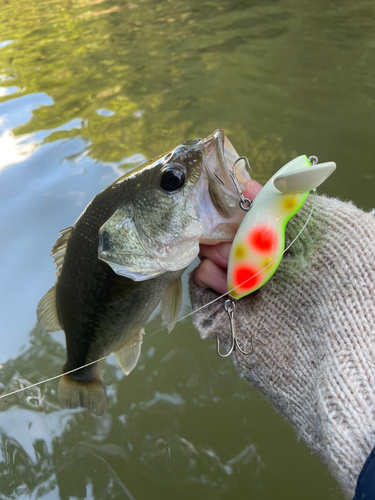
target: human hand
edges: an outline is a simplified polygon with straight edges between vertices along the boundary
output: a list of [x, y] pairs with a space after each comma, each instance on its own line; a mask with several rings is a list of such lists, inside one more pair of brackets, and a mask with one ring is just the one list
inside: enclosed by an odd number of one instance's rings
[[[199, 256], [201, 262], [196, 269], [194, 273], [194, 281], [197, 286], [205, 288], [211, 288], [221, 294], [227, 293], [227, 271], [229, 255], [232, 243], [230, 242], [224, 242], [216, 245], [209, 245], [201, 244]], [[246, 183], [245, 188], [243, 192], [243, 196], [253, 201], [262, 188], [262, 187], [258, 182], [251, 180]]]

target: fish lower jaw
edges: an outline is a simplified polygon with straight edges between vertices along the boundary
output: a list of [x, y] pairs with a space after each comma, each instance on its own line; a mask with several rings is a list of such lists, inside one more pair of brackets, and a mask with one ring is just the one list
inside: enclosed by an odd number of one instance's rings
[[209, 236], [205, 236], [199, 239], [199, 243], [209, 245], [214, 245], [223, 242], [232, 242], [239, 228], [239, 224], [235, 222], [231, 223], [225, 223], [221, 224], [214, 229]]

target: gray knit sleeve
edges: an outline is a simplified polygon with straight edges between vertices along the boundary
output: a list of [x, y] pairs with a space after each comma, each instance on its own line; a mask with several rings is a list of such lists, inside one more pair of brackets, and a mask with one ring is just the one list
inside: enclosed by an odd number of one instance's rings
[[[299, 238], [287, 252], [274, 276], [258, 291], [237, 301], [235, 315], [238, 341], [245, 350], [250, 348], [249, 337], [253, 335], [255, 352], [252, 356], [244, 356], [236, 350], [231, 356], [235, 366], [241, 376], [259, 389], [292, 426], [311, 449], [319, 455], [348, 494], [353, 494], [357, 477], [375, 442], [375, 216], [357, 208], [352, 204], [321, 196], [317, 196], [311, 220]], [[194, 314], [194, 323], [202, 338], [218, 336], [223, 346], [229, 347], [230, 327], [222, 299]], [[286, 235], [287, 244], [297, 235], [310, 213], [313, 197], [309, 196], [304, 208], [288, 223]], [[191, 278], [190, 287], [192, 306], [195, 310], [217, 297], [216, 292], [196, 287]]]

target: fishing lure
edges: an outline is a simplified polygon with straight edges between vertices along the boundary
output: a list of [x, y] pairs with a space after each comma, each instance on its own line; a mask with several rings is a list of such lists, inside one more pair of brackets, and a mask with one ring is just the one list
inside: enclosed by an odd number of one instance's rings
[[[234, 316], [235, 301], [253, 292], [263, 286], [272, 276], [278, 268], [285, 250], [285, 228], [288, 222], [302, 207], [310, 191], [316, 188], [328, 178], [336, 168], [336, 164], [332, 162], [319, 164], [316, 156], [308, 157], [303, 155], [294, 159], [282, 167], [265, 185], [252, 203], [239, 193], [241, 199], [240, 204], [241, 208], [247, 211], [233, 242], [229, 258], [227, 278], [229, 299], [225, 301], [224, 307], [229, 317], [231, 325], [231, 345], [227, 354], [221, 354], [219, 340], [217, 336], [217, 352], [220, 357], [228, 357], [237, 347], [245, 356], [253, 353], [252, 339], [249, 340], [252, 347], [250, 352], [245, 352], [238, 344], [235, 333]], [[237, 188], [235, 177], [235, 164], [233, 164], [232, 178]]]

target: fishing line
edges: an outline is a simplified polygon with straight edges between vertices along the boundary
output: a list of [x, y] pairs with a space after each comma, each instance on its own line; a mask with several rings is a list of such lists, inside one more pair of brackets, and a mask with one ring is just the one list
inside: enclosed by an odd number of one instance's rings
[[[200, 307], [190, 312], [173, 323], [174, 327], [178, 323], [193, 315], [206, 307], [207, 307], [218, 301], [245, 284], [261, 273], [275, 262], [279, 260], [284, 254], [296, 241], [305, 229], [311, 218], [315, 204], [316, 196], [316, 188], [313, 191], [313, 200], [310, 212], [306, 221], [297, 235], [278, 257], [277, 257], [257, 273], [232, 289]], [[4, 398], [24, 391], [55, 380], [65, 375], [68, 375], [82, 369], [105, 360], [115, 355], [115, 351], [109, 354], [81, 366], [60, 374], [13, 391], [2, 395], [0, 395], [0, 400]], [[138, 341], [131, 345], [116, 351], [117, 353], [125, 351], [138, 344], [141, 343], [159, 333], [162, 331], [167, 329], [168, 325], [166, 325], [150, 334], [146, 335], [144, 339]]]

